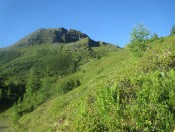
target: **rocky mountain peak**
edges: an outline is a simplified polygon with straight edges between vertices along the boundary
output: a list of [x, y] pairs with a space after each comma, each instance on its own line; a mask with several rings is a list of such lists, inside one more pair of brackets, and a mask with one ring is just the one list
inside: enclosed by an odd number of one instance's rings
[[39, 29], [29, 35], [25, 37], [19, 41], [18, 41], [16, 45], [21, 46], [26, 46], [39, 44], [50, 43], [67, 43], [79, 41], [79, 40], [87, 37], [88, 38], [89, 38], [88, 35], [85, 34], [79, 31], [72, 29], [68, 30], [64, 28], [52, 28], [46, 29], [42, 28], [40, 29]]

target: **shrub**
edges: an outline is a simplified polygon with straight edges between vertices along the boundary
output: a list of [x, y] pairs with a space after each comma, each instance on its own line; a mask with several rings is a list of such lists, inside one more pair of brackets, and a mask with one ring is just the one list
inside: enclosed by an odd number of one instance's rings
[[61, 82], [60, 83], [58, 88], [58, 92], [61, 93], [65, 94], [66, 93], [81, 85], [80, 81], [78, 80], [80, 79], [73, 78], [75, 79], [71, 78], [67, 78], [69, 79], [64, 80]]
[[[87, 118], [91, 115], [95, 116], [90, 119], [96, 119], [95, 126], [99, 128], [93, 130], [100, 130], [101, 127], [108, 131], [173, 131], [174, 120], [173, 122], [175, 112], [174, 108], [175, 104], [175, 83], [174, 85], [175, 77], [175, 71], [172, 70], [166, 73], [156, 71], [148, 74], [142, 74], [138, 76], [133, 76], [128, 78], [124, 78], [119, 81], [112, 86], [103, 87], [99, 92], [98, 90], [97, 98], [95, 102], [94, 108], [85, 114], [82, 118]], [[88, 125], [90, 121], [86, 119]]]

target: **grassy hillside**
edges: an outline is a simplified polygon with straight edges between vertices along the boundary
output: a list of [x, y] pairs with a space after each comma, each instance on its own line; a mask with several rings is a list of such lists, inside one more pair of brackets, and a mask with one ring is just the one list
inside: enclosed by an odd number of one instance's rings
[[[88, 98], [92, 98], [92, 102], [96, 94], [96, 90], [101, 88], [101, 87], [108, 79], [113, 78], [112, 75], [116, 76], [120, 71], [124, 70], [124, 67], [126, 67], [127, 63], [132, 61], [128, 55], [128, 51], [126, 50], [122, 50], [118, 52], [111, 53], [107, 56], [97, 61], [96, 59], [90, 59], [90, 61], [81, 67], [79, 71], [64, 78], [59, 80], [54, 84], [55, 86], [53, 87], [59, 87], [61, 81], [69, 79], [72, 78], [77, 78], [80, 80], [81, 84], [80, 86], [73, 90], [68, 93], [61, 96], [57, 96], [57, 95], [49, 100], [44, 104], [40, 106], [33, 112], [23, 117], [19, 120], [20, 124], [25, 124], [27, 121], [29, 126], [25, 125], [23, 129], [26, 130], [30, 129], [32, 131], [39, 130], [39, 131], [59, 129], [64, 129], [64, 125], [57, 128], [57, 125], [59, 125], [59, 120], [61, 120], [61, 118], [65, 118], [64, 115], [68, 118], [66, 122], [68, 122], [74, 118], [74, 119], [78, 119], [79, 109], [79, 107], [84, 107], [79, 105], [81, 102], [83, 106], [84, 102]], [[39, 114], [37, 113], [42, 113], [40, 116], [40, 120], [37, 119], [39, 118], [31, 118], [31, 116], [35, 117]], [[37, 121], [40, 124], [36, 124]], [[30, 128], [32, 126], [34, 129]], [[118, 69], [119, 70], [114, 70], [114, 69]], [[45, 123], [42, 122], [45, 121]], [[71, 127], [70, 130], [72, 129]]]
[[[51, 43], [39, 45], [29, 46], [16, 47], [16, 45], [3, 49], [0, 53], [1, 58], [0, 61], [1, 64], [0, 67], [0, 104], [1, 113], [13, 105], [16, 104], [14, 107], [15, 117], [12, 115], [13, 122], [15, 122], [20, 118], [26, 114], [31, 112], [44, 102], [45, 102], [50, 98], [54, 96], [60, 96], [67, 93], [73, 89], [81, 85], [82, 82], [80, 81], [79, 77], [69, 76], [80, 70], [81, 66], [89, 62], [91, 59], [98, 60], [105, 56], [110, 52], [121, 50], [116, 46], [100, 42], [98, 47], [89, 47], [87, 44], [91, 43], [92, 39], [86, 38], [75, 42], [67, 43], [51, 44]], [[2, 116], [2, 119], [6, 118], [6, 116]], [[1, 124], [4, 124], [4, 119]]]
[[0, 75], [1, 81], [0, 85], [2, 93], [2, 102], [12, 102], [16, 101], [20, 97], [22, 98], [26, 90], [26, 83], [29, 77], [30, 71], [33, 70], [35, 78], [36, 78], [35, 82], [37, 86], [35, 87], [40, 87], [43, 78], [47, 77], [52, 79], [50, 80], [57, 80], [57, 78], [68, 75], [77, 71], [81, 65], [87, 63], [90, 58], [95, 58], [99, 59], [108, 54], [108, 52], [120, 49], [116, 46], [108, 44], [107, 45], [102, 43], [99, 47], [87, 47], [86, 43], [89, 43], [89, 38], [85, 38], [80, 40], [80, 41], [68, 43], [67, 44], [63, 43], [57, 44], [47, 44], [30, 46], [20, 47], [13, 46], [5, 49], [0, 52]]
[[[5, 130], [12, 129], [16, 131], [100, 131], [156, 131], [173, 131], [175, 126], [175, 85], [174, 87], [175, 75], [174, 67], [175, 59], [175, 37], [166, 37], [146, 42], [148, 47], [142, 57], [137, 58], [130, 52], [128, 48], [112, 50], [115, 48], [111, 45], [102, 44], [101, 47], [93, 47], [87, 50], [82, 44], [86, 41], [85, 39], [68, 45], [67, 44], [57, 49], [57, 46], [53, 45], [49, 45], [20, 49], [20, 54], [26, 53], [22, 56], [2, 63], [8, 66], [17, 62], [26, 63], [30, 60], [42, 61], [41, 62], [48, 67], [42, 69], [37, 67], [37, 63], [31, 66], [42, 71], [53, 71], [53, 73], [47, 72], [43, 75], [33, 73], [36, 73], [35, 69], [28, 71], [27, 75], [28, 75], [25, 86], [27, 90], [23, 99], [19, 100], [17, 104], [12, 108], [2, 113], [1, 114], [1, 118], [11, 122], [11, 127]], [[58, 49], [67, 53], [71, 53], [73, 63], [76, 59], [76, 69], [69, 72], [63, 72], [67, 74], [60, 74], [59, 69], [53, 69], [48, 65], [53, 62], [51, 57], [45, 62], [44, 56], [49, 52], [49, 56], [54, 51]], [[39, 76], [43, 76], [40, 81], [39, 90], [31, 93], [31, 83], [32, 85]], [[4, 68], [4, 73], [11, 73], [13, 72]], [[22, 74], [15, 74], [15, 78], [20, 77]], [[41, 51], [42, 55], [37, 52]], [[10, 76], [7, 81], [11, 80]], [[17, 48], [14, 50], [19, 52]], [[22, 75], [27, 73], [24, 71]], [[16, 79], [12, 78], [13, 82]], [[66, 70], [71, 68], [67, 67]], [[49, 49], [49, 51], [43, 52]], [[26, 58], [30, 56], [32, 58]]]

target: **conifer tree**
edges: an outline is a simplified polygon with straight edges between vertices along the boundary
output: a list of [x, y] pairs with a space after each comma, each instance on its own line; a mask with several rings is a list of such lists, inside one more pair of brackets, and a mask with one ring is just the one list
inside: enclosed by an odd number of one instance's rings
[[26, 84], [26, 95], [24, 96], [31, 96], [36, 92], [37, 88], [37, 77], [36, 79], [34, 68], [31, 68], [29, 72]]
[[154, 33], [151, 38], [153, 40], [157, 40], [158, 39], [158, 35], [155, 33]]
[[129, 46], [130, 50], [132, 51], [135, 56], [140, 57], [141, 57], [146, 50], [146, 43], [149, 37], [150, 33], [142, 24], [137, 25], [136, 27], [134, 27], [132, 32], [131, 33], [131, 38]]
[[173, 24], [171, 31], [170, 32], [170, 36], [175, 36], [175, 26]]
[[2, 99], [2, 89], [0, 89], [0, 99]]
[[50, 80], [50, 78], [48, 77], [46, 77], [42, 79], [41, 84], [40, 93], [42, 97], [42, 101], [43, 101], [47, 100], [50, 96], [52, 91], [52, 86]]
[[10, 86], [7, 92], [7, 97], [10, 98], [11, 96], [11, 91]]

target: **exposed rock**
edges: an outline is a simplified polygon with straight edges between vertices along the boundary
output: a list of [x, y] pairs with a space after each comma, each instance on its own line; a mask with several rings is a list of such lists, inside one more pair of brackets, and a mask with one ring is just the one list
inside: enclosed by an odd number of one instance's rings
[[82, 39], [83, 39], [87, 38], [88, 40], [85, 44], [88, 48], [93, 47], [99, 47], [102, 42], [96, 41], [93, 40], [89, 38], [89, 36], [79, 31], [72, 29], [68, 30], [64, 28], [54, 28], [46, 29], [43, 28], [39, 29], [25, 37], [16, 43], [15, 45], [19, 47], [30, 46], [44, 44], [50, 44], [69, 43], [76, 42]]
[[76, 30], [71, 29], [65, 34], [63, 34], [61, 38], [65, 44], [66, 43], [75, 42], [83, 38], [87, 38], [86, 37], [90, 38], [85, 34], [81, 32]]
[[16, 43], [18, 44], [15, 45], [22, 46], [27, 46], [39, 44], [50, 43], [67, 43], [79, 41], [80, 39], [88, 37], [89, 38], [87, 35], [79, 31], [71, 29], [68, 31], [67, 29], [63, 28], [56, 28], [46, 29], [42, 28], [42, 29], [37, 30], [31, 34], [27, 36], [23, 39]]

